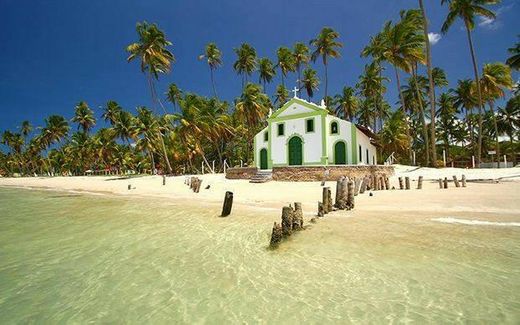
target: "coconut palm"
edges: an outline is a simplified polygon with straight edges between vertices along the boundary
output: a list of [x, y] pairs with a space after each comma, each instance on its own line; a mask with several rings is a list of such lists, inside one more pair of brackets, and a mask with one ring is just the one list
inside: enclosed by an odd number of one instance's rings
[[451, 90], [454, 96], [454, 106], [459, 110], [465, 109], [465, 119], [468, 126], [468, 130], [470, 135], [470, 144], [474, 149], [474, 129], [471, 117], [473, 108], [477, 107], [477, 100], [474, 95], [474, 82], [469, 79], [459, 80], [456, 88]]
[[309, 101], [310, 101], [314, 94], [314, 91], [319, 89], [318, 88], [320, 82], [319, 78], [317, 76], [317, 72], [311, 68], [305, 68], [303, 72], [303, 79], [301, 80], [303, 85], [303, 88], [305, 88]]
[[300, 96], [301, 87], [302, 89], [301, 82], [301, 72], [302, 66], [306, 65], [309, 63], [310, 59], [309, 52], [309, 48], [303, 43], [299, 42], [294, 44], [293, 50], [293, 54], [295, 59], [295, 65], [298, 76], [297, 85], [298, 89], [298, 93]]
[[129, 145], [131, 139], [135, 139], [136, 134], [135, 121], [135, 117], [129, 112], [125, 111], [121, 111], [118, 115], [115, 121], [113, 128], [114, 132], [114, 136], [119, 138], [124, 141], [126, 141]]
[[216, 99], [217, 95], [214, 79], [214, 70], [218, 68], [218, 67], [222, 65], [222, 54], [215, 43], [208, 43], [205, 48], [205, 53], [199, 56], [199, 60], [205, 59], [210, 69], [210, 74], [211, 80], [214, 96]]
[[28, 135], [32, 132], [33, 128], [29, 121], [25, 120], [26, 121], [23, 121], [20, 127], [20, 131], [24, 138], [24, 142], [26, 145]]
[[266, 92], [266, 85], [271, 82], [276, 73], [274, 66], [272, 62], [269, 58], [262, 58], [258, 60], [259, 77], [259, 81], [263, 86], [263, 91]]
[[407, 127], [405, 121], [405, 115], [402, 110], [398, 109], [393, 113], [390, 116], [385, 122], [381, 131], [379, 134], [380, 142], [383, 148], [383, 152], [389, 155], [394, 152], [398, 155], [402, 155], [405, 154], [410, 146], [410, 138], [406, 134], [405, 130]]
[[176, 108], [177, 110], [177, 105], [181, 99], [182, 97], [182, 91], [175, 83], [171, 83], [168, 87], [168, 89], [166, 93], [166, 97], [169, 102], [173, 104], [175, 110]]
[[444, 143], [444, 149], [446, 153], [447, 157], [449, 157], [449, 147], [450, 139], [454, 133], [455, 121], [457, 110], [454, 104], [454, 100], [453, 96], [449, 93], [442, 93], [439, 98], [438, 109], [435, 116], [439, 119], [438, 128], [438, 132]]
[[506, 63], [513, 69], [516, 70], [520, 70], [520, 42], [517, 42], [514, 47], [508, 49], [508, 52], [512, 55], [507, 59]]
[[480, 80], [480, 87], [482, 92], [483, 98], [485, 98], [488, 103], [491, 113], [490, 115], [493, 122], [494, 132], [496, 139], [496, 155], [497, 163], [499, 166], [500, 154], [500, 149], [498, 125], [494, 110], [494, 103], [496, 99], [506, 96], [505, 95], [504, 89], [511, 89], [513, 86], [513, 80], [511, 74], [511, 69], [509, 66], [502, 63], [493, 63], [485, 65], [482, 72], [482, 76]]
[[344, 45], [336, 40], [340, 37], [340, 34], [329, 27], [324, 27], [321, 31], [316, 38], [311, 40], [310, 43], [315, 48], [311, 55], [311, 59], [314, 63], [320, 56], [324, 65], [325, 71], [325, 82], [324, 97], [327, 97], [328, 93], [328, 58], [336, 58], [340, 57], [339, 49]]
[[102, 114], [102, 118], [106, 121], [107, 121], [112, 125], [114, 125], [116, 120], [117, 120], [119, 114], [122, 110], [122, 109], [117, 102], [113, 101], [108, 101], [105, 107], [104, 108], [104, 113]]
[[[382, 119], [384, 115], [383, 95], [387, 89], [384, 83], [390, 79], [382, 76], [382, 67], [377, 60], [372, 62], [372, 63], [365, 65], [363, 74], [359, 76], [359, 80], [355, 88], [359, 89], [359, 94], [369, 100], [364, 101], [365, 109], [374, 114], [370, 120], [373, 121], [372, 127], [375, 132], [377, 128], [377, 120], [379, 120], [382, 126]], [[365, 124], [365, 126], [369, 126], [372, 124]], [[367, 105], [372, 105], [372, 107], [367, 107]]]
[[351, 122], [354, 117], [359, 106], [359, 98], [356, 97], [354, 88], [350, 87], [344, 86], [341, 93], [335, 96], [335, 102], [337, 106], [336, 109], [336, 114], [341, 117], [341, 114], [343, 118]]
[[441, 4], [448, 3], [449, 11], [441, 29], [442, 33], [446, 34], [457, 18], [459, 18], [463, 21], [466, 31], [470, 51], [474, 73], [474, 79], [476, 86], [477, 94], [478, 120], [479, 130], [477, 148], [477, 165], [480, 165], [482, 148], [482, 125], [483, 103], [483, 99], [479, 81], [480, 80], [478, 70], [477, 62], [472, 39], [471, 32], [475, 26], [475, 17], [480, 16], [490, 19], [495, 19], [496, 17], [494, 13], [485, 7], [486, 5], [490, 5], [498, 3], [498, 0], [441, 0]]
[[87, 103], [82, 101], [76, 105], [75, 110], [75, 116], [72, 118], [72, 122], [78, 123], [78, 129], [82, 128], [84, 133], [88, 134], [89, 130], [94, 126], [96, 122], [93, 111], [89, 107]]
[[[137, 58], [141, 59], [141, 71], [147, 75], [153, 104], [158, 103], [162, 106], [155, 89], [154, 80], [158, 80], [159, 74], [168, 73], [171, 69], [171, 65], [175, 60], [174, 55], [166, 48], [173, 44], [165, 38], [165, 34], [158, 28], [156, 24], [150, 24], [145, 22], [137, 24], [136, 30], [139, 38], [138, 42], [133, 43], [127, 46], [127, 50], [130, 54], [127, 60], [131, 61]], [[163, 137], [159, 137], [162, 146], [165, 159], [169, 173], [173, 172], [168, 157]]]
[[284, 105], [287, 102], [289, 95], [287, 88], [286, 88], [281, 84], [277, 86], [275, 94], [275, 99], [273, 103], [274, 104], [278, 103], [279, 108], [280, 107]]
[[235, 48], [234, 51], [237, 55], [237, 59], [233, 65], [234, 70], [240, 75], [242, 76], [242, 87], [244, 88], [248, 80], [248, 76], [250, 76], [257, 68], [257, 57], [256, 50], [252, 46], [247, 43], [243, 43], [239, 48]]
[[516, 96], [510, 99], [509, 99], [505, 107], [498, 110], [497, 121], [499, 128], [501, 134], [507, 134], [509, 137], [512, 145], [514, 141], [514, 135], [515, 131], [520, 129], [520, 96]]
[[70, 128], [67, 121], [64, 117], [57, 115], [52, 115], [45, 119], [45, 125], [41, 131], [41, 144], [44, 149], [55, 143], [59, 142], [67, 135]]
[[287, 75], [288, 72], [294, 72], [296, 68], [296, 60], [294, 55], [292, 51], [288, 48], [284, 47], [280, 47], [277, 51], [277, 62], [276, 67], [280, 68], [281, 74], [281, 84], [285, 87], [284, 79]]

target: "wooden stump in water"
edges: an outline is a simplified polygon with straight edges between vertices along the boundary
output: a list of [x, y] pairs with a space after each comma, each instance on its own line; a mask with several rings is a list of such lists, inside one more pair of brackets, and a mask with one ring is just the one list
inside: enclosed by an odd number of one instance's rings
[[463, 174], [461, 179], [462, 187], [466, 187], [466, 176]]
[[424, 176], [419, 176], [418, 180], [417, 189], [420, 189], [418, 190], [422, 189], [423, 177]]
[[405, 189], [404, 188], [403, 178], [401, 177], [398, 178], [399, 184], [400, 191], [401, 190]]
[[453, 177], [453, 182], [454, 180], [455, 187], [458, 187], [456, 188], [460, 187], [460, 184], [456, 176], [456, 175], [451, 176]]
[[342, 190], [341, 188], [342, 182], [345, 177], [343, 176], [341, 176], [337, 181], [336, 185], [335, 202], [334, 206], [338, 208], [339, 208], [340, 198], [340, 197]]
[[446, 176], [444, 179], [443, 185], [444, 189], [447, 189], [448, 187], [448, 180]]
[[322, 197], [322, 201], [324, 210], [324, 214], [325, 214], [329, 213], [332, 209], [329, 210], [329, 205], [331, 205], [330, 200], [331, 202], [330, 191], [330, 187], [323, 187]]
[[324, 211], [324, 206], [322, 202], [318, 202], [318, 216], [320, 217], [324, 217], [325, 212]]
[[231, 213], [233, 202], [233, 192], [227, 191], [225, 194], [225, 195], [221, 217], [223, 217], [227, 216]]
[[438, 180], [439, 188], [442, 189], [443, 187], [442, 179], [440, 177]]
[[410, 190], [410, 179], [407, 175], [407, 177], [405, 177], [405, 186], [406, 190]]
[[282, 231], [283, 237], [287, 237], [291, 235], [292, 234], [293, 216], [293, 211], [292, 207], [288, 206], [282, 208]]
[[346, 208], [349, 209], [349, 210], [354, 208], [354, 180], [353, 182], [352, 180], [347, 183], [347, 193]]
[[300, 202], [296, 202], [294, 203], [293, 222], [293, 230], [302, 230], [303, 228], [303, 216], [302, 207]]
[[274, 222], [271, 238], [270, 245], [271, 248], [277, 248], [283, 238], [282, 226], [276, 222]]

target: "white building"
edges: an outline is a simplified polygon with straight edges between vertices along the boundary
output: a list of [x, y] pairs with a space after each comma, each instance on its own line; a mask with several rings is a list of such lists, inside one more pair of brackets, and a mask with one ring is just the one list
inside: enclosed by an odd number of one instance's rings
[[282, 166], [316, 166], [358, 164], [373, 165], [377, 164], [376, 148], [371, 142], [370, 131], [352, 123], [331, 115], [323, 105], [317, 105], [295, 97], [274, 113], [267, 120], [268, 126], [256, 135], [254, 139], [254, 160], [255, 166], [261, 169], [269, 169]]

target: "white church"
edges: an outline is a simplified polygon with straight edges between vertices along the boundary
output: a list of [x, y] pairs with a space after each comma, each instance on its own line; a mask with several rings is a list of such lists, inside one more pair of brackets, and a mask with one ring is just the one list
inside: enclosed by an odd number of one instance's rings
[[372, 143], [371, 133], [368, 129], [361, 127], [330, 114], [323, 103], [318, 105], [299, 98], [296, 96], [267, 118], [268, 125], [254, 137], [254, 165], [260, 169], [270, 169], [274, 167], [297, 166], [357, 165], [377, 165], [376, 148]]

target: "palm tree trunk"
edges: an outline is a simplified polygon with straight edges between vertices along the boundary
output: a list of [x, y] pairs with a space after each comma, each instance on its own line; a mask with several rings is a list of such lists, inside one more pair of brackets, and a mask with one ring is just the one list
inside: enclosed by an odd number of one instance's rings
[[489, 101], [489, 105], [493, 121], [495, 134], [496, 142], [496, 155], [497, 167], [500, 168], [499, 163], [500, 165], [500, 148], [499, 137], [498, 126], [495, 114], [494, 113], [494, 106], [493, 101]]
[[478, 135], [477, 154], [477, 166], [480, 167], [481, 158], [482, 142], [482, 105], [483, 107], [482, 101], [482, 97], [480, 85], [479, 79], [480, 81], [474, 50], [471, 36], [471, 32], [468, 24], [465, 20], [465, 25], [467, 33], [467, 36], [469, 44], [472, 61], [473, 66], [478, 97], [478, 103], [479, 113], [478, 121], [479, 131]]
[[214, 69], [210, 67], [210, 72], [211, 80], [214, 96], [216, 98], [218, 97], [217, 94], [215, 85], [214, 80]]
[[408, 149], [409, 157], [409, 161], [411, 165], [412, 162], [412, 146], [411, 148], [412, 143], [410, 133], [410, 129], [407, 112], [403, 95], [402, 93], [400, 79], [398, 71], [396, 66], [394, 66], [395, 73], [396, 77], [397, 86], [401, 104], [403, 109], [403, 113], [405, 117], [406, 135], [409, 142]]
[[328, 69], [326, 59], [325, 57], [323, 61], [324, 62], [325, 70], [325, 91], [324, 89], [325, 95], [324, 97], [325, 101], [325, 105], [328, 106], [327, 100], [328, 90]]
[[149, 149], [148, 151], [151, 161], [151, 165], [152, 175], [154, 175], [155, 165], [154, 156], [153, 158], [153, 154]]
[[299, 65], [297, 70], [298, 72], [298, 78], [297, 82], [298, 90], [298, 97], [302, 96], [301, 95], [300, 91], [301, 87], [301, 80], [300, 82], [301, 76], [301, 68]]
[[436, 167], [437, 158], [436, 155], [436, 145], [435, 122], [435, 107], [436, 103], [435, 96], [435, 87], [433, 79], [432, 71], [431, 52], [431, 47], [429, 42], [428, 33], [428, 22], [423, 2], [423, 0], [419, 0], [419, 5], [422, 12], [423, 18], [423, 29], [425, 40], [427, 66], [427, 70], [429, 82], [429, 86], [430, 114], [431, 118], [430, 127], [430, 138], [432, 158], [431, 163], [431, 167]]
[[419, 112], [421, 120], [425, 146], [426, 156], [426, 165], [429, 166], [430, 164], [430, 152], [429, 143], [428, 132], [426, 124], [426, 122], [422, 100], [417, 82], [417, 74], [415, 68], [412, 68], [412, 73], [414, 77], [414, 81], [416, 93], [416, 98], [418, 102], [419, 106]]

